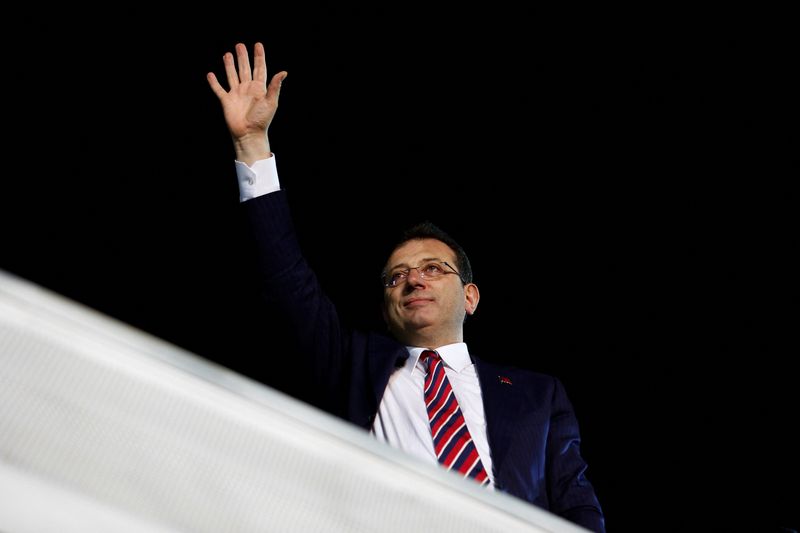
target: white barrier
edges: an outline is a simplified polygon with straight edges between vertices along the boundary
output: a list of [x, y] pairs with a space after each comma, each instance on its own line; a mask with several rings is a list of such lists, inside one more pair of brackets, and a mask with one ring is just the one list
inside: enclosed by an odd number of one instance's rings
[[374, 440], [367, 433], [302, 402], [10, 274], [0, 271], [0, 531], [7, 532], [265, 532], [270, 531], [349, 532], [579, 532], [584, 530], [560, 518], [507, 495], [486, 490]]

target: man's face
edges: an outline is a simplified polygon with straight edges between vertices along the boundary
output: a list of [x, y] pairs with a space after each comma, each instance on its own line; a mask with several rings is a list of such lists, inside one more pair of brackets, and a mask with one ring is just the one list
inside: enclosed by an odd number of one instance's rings
[[[472, 313], [477, 305], [477, 288], [473, 284], [463, 285], [459, 275], [447, 269], [450, 274], [442, 275], [434, 279], [424, 279], [417, 268], [411, 268], [406, 279], [394, 288], [384, 288], [384, 317], [391, 332], [397, 339], [408, 344], [417, 345], [423, 340], [427, 341], [425, 345], [435, 342], [443, 344], [462, 341], [462, 326], [466, 313]], [[446, 263], [456, 268], [455, 253], [449, 246], [435, 239], [414, 239], [403, 244], [393, 251], [385, 267], [386, 273], [420, 266], [431, 262]]]

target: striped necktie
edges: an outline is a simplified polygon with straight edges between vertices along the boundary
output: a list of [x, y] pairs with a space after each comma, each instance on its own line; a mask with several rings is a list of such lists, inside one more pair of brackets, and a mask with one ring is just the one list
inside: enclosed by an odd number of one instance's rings
[[483, 485], [488, 485], [489, 479], [467, 427], [462, 413], [445, 372], [443, 363], [438, 353], [431, 350], [424, 350], [419, 358], [427, 369], [424, 385], [424, 392], [435, 452], [439, 462], [451, 470], [456, 470], [466, 477], [474, 478]]

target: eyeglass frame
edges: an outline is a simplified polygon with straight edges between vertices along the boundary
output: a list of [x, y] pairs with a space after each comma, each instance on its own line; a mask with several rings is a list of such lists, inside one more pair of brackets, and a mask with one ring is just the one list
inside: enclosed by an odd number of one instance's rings
[[[394, 285], [388, 285], [386, 280], [391, 278], [388, 272], [381, 273], [383, 287], [391, 289], [395, 288], [406, 282], [411, 271], [412, 270], [416, 269], [422, 279], [430, 279], [422, 272], [421, 268], [433, 264], [442, 264], [453, 270], [451, 272], [443, 270], [442, 275], [449, 274], [456, 274], [464, 285], [467, 285], [467, 281], [460, 275], [462, 274], [446, 261], [429, 261], [415, 267], [410, 267], [398, 270], [396, 273], [404, 272], [404, 276], [402, 283], [398, 283]], [[431, 279], [437, 279], [437, 277]]]

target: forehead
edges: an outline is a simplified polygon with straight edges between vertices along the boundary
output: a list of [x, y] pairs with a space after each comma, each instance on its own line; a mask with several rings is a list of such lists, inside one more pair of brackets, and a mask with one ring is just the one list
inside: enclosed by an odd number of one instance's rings
[[436, 239], [426, 238], [424, 239], [414, 239], [406, 242], [396, 248], [390, 256], [387, 262], [387, 268], [391, 268], [398, 265], [404, 264], [412, 266], [416, 266], [420, 260], [431, 258], [435, 258], [446, 261], [451, 262], [455, 261], [455, 252], [446, 244]]

